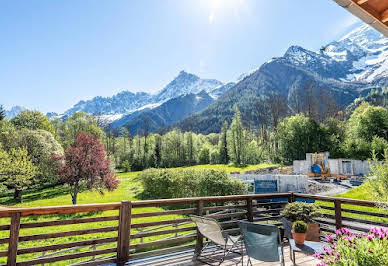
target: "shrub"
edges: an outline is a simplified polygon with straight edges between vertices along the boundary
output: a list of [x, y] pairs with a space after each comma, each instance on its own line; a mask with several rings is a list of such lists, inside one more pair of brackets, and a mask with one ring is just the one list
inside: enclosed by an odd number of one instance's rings
[[307, 231], [307, 224], [305, 222], [301, 221], [295, 221], [293, 224], [293, 231], [296, 233], [306, 233]]
[[218, 196], [229, 195], [246, 194], [246, 185], [240, 180], [231, 179], [225, 171], [221, 171], [206, 169], [148, 169], [140, 173], [139, 177], [142, 183], [144, 190], [142, 195], [146, 198], [156, 199], [167, 198], [178, 198], [204, 196]]
[[341, 228], [343, 229], [337, 230], [335, 235], [327, 235], [326, 239], [330, 244], [330, 248], [324, 248], [324, 254], [317, 253], [313, 256], [321, 260], [320, 266], [328, 265], [333, 266], [358, 265], [363, 266], [388, 265], [388, 229], [380, 228], [372, 228], [369, 233], [357, 234], [352, 234], [349, 229], [345, 228]]
[[385, 159], [383, 161], [379, 161], [377, 157], [376, 153], [373, 153], [373, 162], [370, 163], [371, 171], [371, 176], [369, 179], [368, 185], [371, 187], [370, 191], [377, 202], [379, 207], [383, 209], [388, 209], [388, 154], [388, 150], [385, 150], [384, 155]]
[[294, 202], [286, 205], [282, 213], [284, 217], [292, 222], [299, 221], [303, 221], [307, 223], [309, 223], [313, 222], [313, 219], [316, 218], [322, 217], [322, 213], [320, 208], [317, 205], [309, 203], [299, 202]]

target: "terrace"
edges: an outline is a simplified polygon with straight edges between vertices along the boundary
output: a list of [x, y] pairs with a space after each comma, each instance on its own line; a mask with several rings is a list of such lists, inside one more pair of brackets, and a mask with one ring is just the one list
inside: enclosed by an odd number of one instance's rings
[[[379, 211], [373, 202], [293, 193], [282, 193], [280, 194], [262, 194], [159, 200], [137, 201], [124, 201], [120, 203], [96, 204], [50, 207], [26, 208], [16, 208], [0, 211], [1, 221], [0, 229], [3, 237], [0, 241], [2, 262], [8, 265], [30, 265], [55, 263], [55, 265], [89, 265], [114, 264], [139, 265], [203, 265], [199, 263], [195, 264], [192, 260], [195, 249], [203, 245], [204, 239], [197, 233], [195, 225], [190, 220], [189, 215], [209, 216], [218, 220], [227, 233], [239, 233], [238, 220], [245, 220], [260, 223], [271, 223], [279, 226], [280, 212], [286, 203], [301, 199], [313, 200], [325, 210], [324, 218], [317, 219], [321, 226], [322, 235], [334, 232], [336, 228], [346, 227], [358, 232], [366, 232], [371, 227], [377, 226], [388, 227], [387, 216]], [[314, 265], [318, 262], [313, 257], [297, 253], [296, 260], [297, 265]], [[288, 245], [285, 245], [286, 265], [290, 265]], [[233, 265], [235, 261], [232, 254], [223, 265]], [[253, 265], [278, 265], [275, 263], [265, 263], [256, 260]], [[162, 211], [154, 211], [156, 207], [163, 207]], [[97, 212], [98, 216], [88, 217]], [[269, 200], [279, 200], [273, 203]]]

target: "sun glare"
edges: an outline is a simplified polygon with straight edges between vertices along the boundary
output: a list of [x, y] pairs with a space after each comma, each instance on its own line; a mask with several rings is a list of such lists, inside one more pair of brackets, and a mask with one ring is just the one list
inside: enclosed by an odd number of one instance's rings
[[245, 2], [245, 0], [201, 0], [201, 4], [208, 13], [208, 19], [210, 24], [214, 23], [218, 18], [228, 15], [231, 13], [236, 14], [238, 14], [240, 9], [244, 6]]

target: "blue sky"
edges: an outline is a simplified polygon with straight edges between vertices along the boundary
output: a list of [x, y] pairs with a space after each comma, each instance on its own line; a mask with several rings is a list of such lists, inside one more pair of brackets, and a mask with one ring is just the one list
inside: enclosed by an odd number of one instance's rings
[[356, 18], [331, 0], [151, 0], [41, 0], [37, 1], [23, 0], [2, 0], [0, 4], [0, 103], [9, 108], [14, 105], [20, 105], [45, 112], [51, 111], [62, 112], [80, 100], [99, 96], [110, 96], [122, 90], [156, 92], [176, 76], [181, 69], [206, 78], [214, 78], [224, 82], [236, 79], [241, 74], [257, 67], [274, 56], [281, 56], [289, 46], [295, 44], [314, 50], [342, 35], [348, 28], [358, 22]]

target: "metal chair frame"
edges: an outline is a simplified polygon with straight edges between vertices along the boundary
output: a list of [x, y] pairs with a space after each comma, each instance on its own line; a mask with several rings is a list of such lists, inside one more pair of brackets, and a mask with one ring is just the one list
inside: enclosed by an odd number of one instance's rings
[[[243, 245], [241, 245], [241, 253], [235, 251], [234, 249], [237, 248], [238, 244], [242, 244], [242, 238], [241, 236], [233, 238], [223, 230], [217, 220], [208, 217], [194, 216], [190, 216], [193, 222], [196, 223], [199, 233], [210, 241], [206, 242], [200, 251], [196, 251], [195, 258], [200, 261], [207, 264], [212, 265], [205, 261], [200, 258], [204, 258], [216, 262], [220, 265], [222, 264], [227, 256], [232, 253], [238, 254], [243, 256]], [[218, 238], [211, 235], [205, 230], [203, 226], [198, 224], [206, 224], [216, 230], [211, 232], [218, 234]], [[214, 243], [216, 248], [212, 253], [206, 256], [202, 255], [203, 251], [211, 247], [215, 246], [209, 244]], [[221, 259], [219, 260], [212, 257], [219, 249], [223, 250], [223, 254]], [[236, 263], [236, 265], [243, 261], [242, 259]]]

